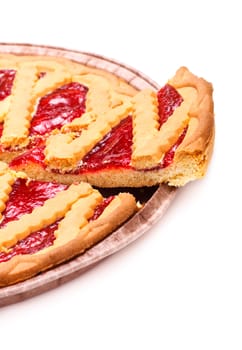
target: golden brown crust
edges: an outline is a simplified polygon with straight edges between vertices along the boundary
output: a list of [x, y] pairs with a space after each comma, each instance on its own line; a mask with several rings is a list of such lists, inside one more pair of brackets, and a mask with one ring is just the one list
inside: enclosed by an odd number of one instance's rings
[[[189, 116], [190, 118], [188, 131], [177, 153], [181, 151], [189, 153], [201, 152], [205, 152], [210, 142], [213, 141], [214, 127], [214, 110], [212, 94], [213, 94], [213, 89], [212, 84], [208, 82], [204, 79], [198, 77], [193, 74], [185, 67], [181, 67], [176, 73], [175, 75], [168, 83], [173, 86], [180, 92], [182, 88], [187, 87], [191, 87], [197, 89], [197, 98], [192, 106], [189, 112]], [[214, 145], [211, 144], [210, 147]]]
[[77, 181], [85, 181], [97, 187], [109, 188], [120, 187], [147, 187], [157, 185], [162, 183], [166, 183], [169, 185], [178, 187], [184, 185], [189, 182], [204, 177], [208, 165], [208, 161], [211, 156], [212, 147], [208, 147], [206, 154], [192, 155], [187, 154], [177, 161], [172, 163], [169, 167], [162, 169], [145, 170], [121, 169], [111, 169], [93, 172], [87, 172], [83, 174], [58, 173], [46, 170], [36, 164], [28, 164], [28, 166], [21, 167], [21, 170], [26, 171], [30, 177], [35, 177], [40, 180], [45, 181], [54, 181], [66, 184], [70, 184]]

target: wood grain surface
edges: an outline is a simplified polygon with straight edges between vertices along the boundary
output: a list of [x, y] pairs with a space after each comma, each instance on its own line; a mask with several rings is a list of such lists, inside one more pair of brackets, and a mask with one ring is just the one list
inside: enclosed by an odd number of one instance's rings
[[[105, 239], [81, 255], [69, 261], [42, 273], [30, 279], [11, 286], [0, 288], [0, 306], [4, 306], [21, 301], [49, 290], [58, 286], [76, 277], [103, 259], [118, 251], [137, 239], [149, 230], [157, 221], [161, 219], [169, 205], [173, 200], [177, 191], [177, 189], [162, 185], [158, 187], [135, 189], [129, 189], [136, 197], [140, 201], [144, 203], [143, 208], [119, 228]], [[31, 54], [36, 54], [65, 57], [90, 66], [106, 70], [122, 78], [138, 89], [149, 88], [157, 89], [160, 87], [156, 83], [142, 73], [118, 61], [94, 54], [46, 46], [39, 46], [27, 44], [16, 44], [0, 43], [0, 53]], [[103, 190], [103, 195], [109, 190]]]

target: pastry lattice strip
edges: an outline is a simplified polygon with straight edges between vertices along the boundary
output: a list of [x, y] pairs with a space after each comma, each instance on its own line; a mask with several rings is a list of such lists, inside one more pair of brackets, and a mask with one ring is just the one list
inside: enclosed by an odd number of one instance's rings
[[[156, 167], [160, 162], [164, 155], [177, 140], [179, 136], [187, 126], [190, 120], [189, 111], [197, 96], [196, 93], [196, 88], [189, 87], [178, 90], [178, 91], [184, 99], [180, 106], [176, 108], [172, 115], [168, 119], [159, 129], [157, 104], [156, 97], [152, 91], [142, 91], [133, 98], [134, 103], [133, 124], [133, 146], [131, 164], [136, 168], [140, 169]], [[189, 95], [189, 98], [184, 96]]]
[[54, 242], [53, 246], [49, 247], [48, 250], [64, 244], [78, 236], [80, 232], [80, 230], [88, 224], [88, 219], [92, 216], [97, 205], [101, 203], [103, 199], [102, 195], [97, 191], [93, 190], [88, 196], [83, 197], [79, 199], [72, 205], [71, 209], [67, 212], [65, 216], [60, 222], [57, 229], [54, 234], [56, 238]]
[[39, 74], [44, 73], [44, 74], [36, 83], [33, 89], [33, 94], [32, 98], [35, 99], [39, 97], [43, 96], [50, 91], [59, 87], [71, 81], [71, 75], [65, 67], [65, 66], [57, 62], [50, 61], [46, 60], [38, 60], [36, 61], [24, 62], [24, 66], [29, 66], [34, 65], [38, 71]]
[[127, 103], [112, 109], [105, 114], [99, 115], [95, 121], [89, 125], [87, 129], [82, 132], [80, 136], [74, 139], [71, 134], [62, 134], [52, 135], [47, 139], [45, 152], [46, 161], [52, 168], [72, 168], [76, 166], [79, 160], [83, 158], [113, 127], [119, 124], [121, 120], [127, 117], [132, 109], [131, 103]]
[[86, 183], [82, 183], [78, 185], [71, 185], [67, 190], [57, 193], [53, 198], [49, 199], [45, 202], [43, 206], [37, 207], [29, 214], [24, 214], [19, 220], [15, 221], [9, 222], [4, 228], [0, 229], [0, 246], [3, 250], [8, 248], [14, 245], [18, 241], [26, 237], [31, 233], [39, 230], [45, 227], [50, 225], [60, 219], [64, 217], [65, 215], [70, 209], [73, 203], [77, 201], [79, 198], [87, 196], [92, 192], [92, 187]]
[[16, 73], [13, 85], [12, 90], [11, 102], [7, 113], [4, 120], [4, 124], [3, 133], [1, 139], [2, 144], [6, 147], [18, 146], [23, 145], [25, 146], [28, 142], [27, 141], [32, 109], [32, 93], [33, 87], [37, 79], [37, 70], [33, 67], [25, 67], [23, 66], [18, 69]]

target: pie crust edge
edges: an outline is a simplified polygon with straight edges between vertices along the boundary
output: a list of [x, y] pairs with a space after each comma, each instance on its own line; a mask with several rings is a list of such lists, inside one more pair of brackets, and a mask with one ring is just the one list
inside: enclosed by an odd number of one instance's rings
[[[32, 254], [18, 255], [5, 262], [0, 263], [0, 287], [10, 285], [30, 278], [41, 272], [51, 268], [69, 260], [74, 257], [83, 253], [89, 248], [99, 242], [116, 229], [137, 211], [137, 206], [135, 198], [130, 193], [120, 193], [118, 196], [120, 200], [118, 206], [106, 216], [98, 218], [95, 220], [88, 223], [84, 228], [80, 230], [80, 234], [75, 238], [63, 245], [56, 247], [46, 248], [39, 252]], [[88, 230], [88, 235], [85, 239], [81, 236], [82, 230]]]

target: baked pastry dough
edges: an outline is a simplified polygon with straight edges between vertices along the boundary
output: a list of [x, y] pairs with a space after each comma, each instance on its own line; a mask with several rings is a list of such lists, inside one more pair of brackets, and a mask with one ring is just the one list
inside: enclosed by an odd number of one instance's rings
[[[0, 60], [0, 78], [4, 87], [0, 104], [0, 117], [3, 121], [2, 128], [0, 159], [9, 162], [11, 167], [17, 170], [24, 170], [29, 176], [40, 180], [60, 182], [70, 184], [76, 181], [85, 181], [98, 187], [132, 187], [149, 186], [165, 183], [175, 186], [181, 186], [204, 175], [212, 153], [214, 138], [214, 121], [212, 91], [212, 85], [202, 78], [198, 78], [185, 67], [181, 67], [165, 86], [158, 91], [147, 89], [138, 92], [129, 84], [109, 73], [82, 65], [65, 59], [36, 56], [27, 56], [1, 55]], [[60, 110], [60, 114], [51, 114]]]
[[110, 73], [60, 57], [10, 55], [2, 54], [0, 58], [0, 286], [4, 286], [24, 280], [81, 253], [113, 231], [135, 213], [138, 207], [134, 196], [125, 192], [105, 199], [92, 185], [99, 187], [137, 187], [150, 186], [166, 183], [173, 186], [183, 186], [188, 182], [204, 176], [212, 153], [214, 140], [214, 120], [212, 90], [212, 85], [205, 80], [194, 75], [185, 67], [179, 68], [174, 77], [158, 90], [146, 89], [139, 91], [130, 84]]
[[104, 198], [98, 190], [94, 189], [87, 183], [80, 183], [66, 186], [33, 180], [29, 179], [24, 173], [18, 173], [8, 168], [5, 163], [0, 162], [0, 210], [1, 214], [0, 233], [0, 286], [4, 286], [24, 280], [40, 272], [78, 255], [105, 237], [130, 217], [137, 209], [136, 199], [130, 193], [121, 193], [115, 196]]

